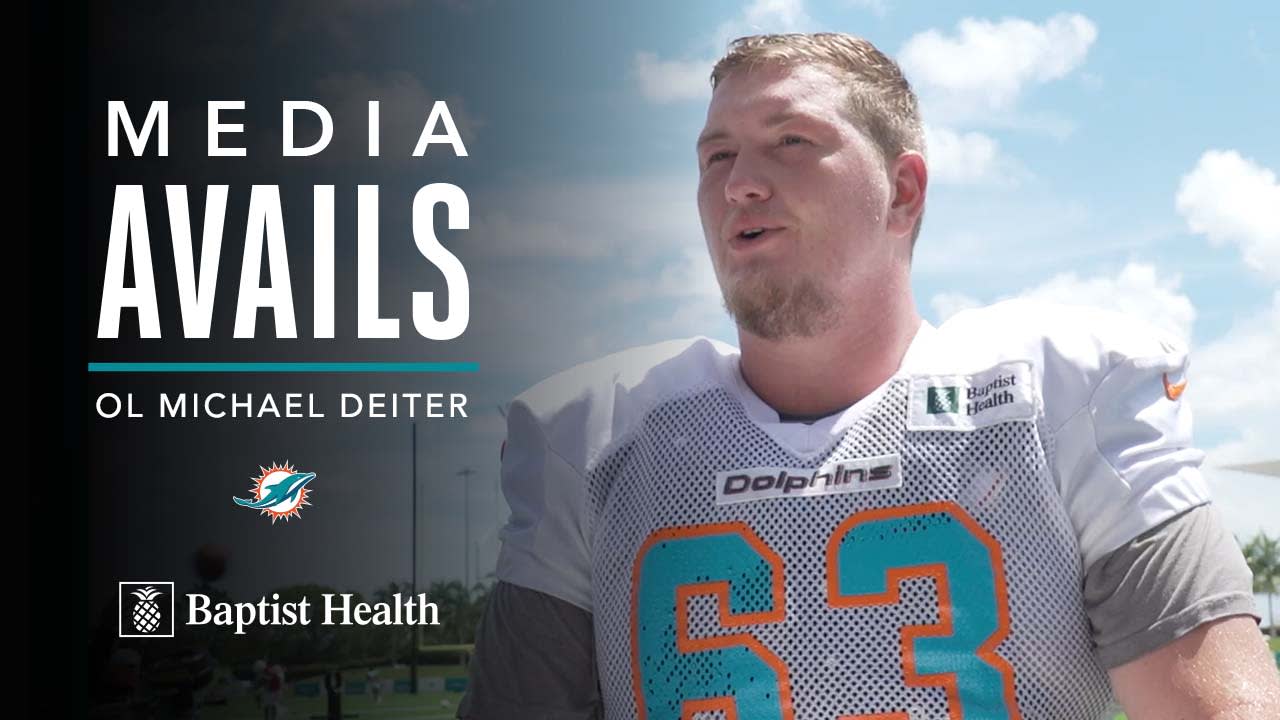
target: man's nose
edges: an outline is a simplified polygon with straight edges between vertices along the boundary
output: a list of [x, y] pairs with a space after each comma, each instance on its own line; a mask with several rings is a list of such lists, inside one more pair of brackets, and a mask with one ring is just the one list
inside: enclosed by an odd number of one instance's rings
[[725, 196], [728, 203], [738, 205], [767, 200], [771, 195], [771, 187], [758, 162], [749, 157], [744, 153], [740, 153], [734, 160], [733, 166], [725, 185]]

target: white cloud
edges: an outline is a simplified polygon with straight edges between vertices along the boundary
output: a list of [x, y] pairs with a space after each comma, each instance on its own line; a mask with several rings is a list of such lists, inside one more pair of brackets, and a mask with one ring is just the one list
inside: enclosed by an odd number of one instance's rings
[[1020, 294], [1025, 297], [1045, 301], [1110, 309], [1141, 318], [1156, 327], [1173, 334], [1185, 341], [1189, 341], [1196, 314], [1191, 299], [1180, 290], [1181, 278], [1176, 274], [1165, 279], [1158, 278], [1154, 265], [1130, 262], [1114, 277], [1101, 276], [1082, 278], [1070, 272], [1057, 275], [1045, 283]]
[[1080, 259], [1111, 255], [1133, 237], [1109, 233], [1104, 237], [1094, 231], [1093, 210], [1079, 200], [1034, 183], [1024, 183], [1019, 192], [992, 191], [987, 188], [954, 187], [950, 190], [932, 193], [910, 271], [917, 277], [935, 279], [952, 287], [958, 274], [974, 274], [999, 269], [1002, 280], [1000, 286], [989, 288], [988, 292], [1012, 292], [1019, 277], [1040, 277], [1057, 269], [1078, 267]]
[[477, 192], [472, 198], [473, 222], [465, 252], [479, 256], [554, 260], [562, 257], [580, 260], [612, 258], [623, 264], [642, 266], [672, 255], [679, 248], [691, 245], [701, 248], [703, 243], [695, 197], [696, 179], [680, 177], [613, 179], [587, 179], [570, 182], [540, 183], [525, 177], [506, 187]]
[[1083, 15], [1061, 13], [1040, 24], [1014, 18], [994, 22], [970, 18], [962, 19], [953, 35], [945, 35], [937, 30], [929, 30], [911, 37], [898, 54], [898, 62], [931, 111], [934, 120], [950, 122], [1003, 113], [1013, 108], [1027, 87], [1060, 79], [1082, 64], [1097, 35], [1097, 26]]
[[1208, 449], [1203, 471], [1230, 527], [1238, 536], [1247, 537], [1261, 529], [1273, 534], [1280, 534], [1280, 519], [1274, 511], [1280, 504], [1280, 480], [1236, 471], [1224, 470], [1225, 466], [1280, 460], [1280, 444], [1276, 443], [1275, 428], [1280, 427], [1280, 384], [1275, 381], [1275, 358], [1280, 356], [1280, 290], [1272, 295], [1270, 307], [1242, 316], [1225, 335], [1193, 352], [1186, 397], [1191, 404], [1197, 436], [1203, 436], [1206, 431], [1226, 430], [1229, 439]]
[[805, 9], [803, 0], [756, 0], [743, 10], [742, 25], [748, 30], [756, 32], [769, 32], [777, 30], [791, 30], [810, 24], [810, 19]]
[[[1211, 495], [1223, 518], [1228, 529], [1238, 538], [1246, 540], [1261, 530], [1272, 536], [1280, 535], [1280, 519], [1275, 511], [1275, 507], [1280, 507], [1280, 485], [1275, 478], [1222, 469], [1214, 464], [1214, 453], [1210, 450], [1209, 457], [1201, 467], [1201, 471], [1209, 486]], [[1276, 606], [1276, 614], [1280, 619], [1280, 606]], [[1265, 605], [1261, 608], [1265, 616]]]
[[[645, 323], [646, 337], [654, 340], [701, 335], [732, 338], [733, 327], [723, 306], [722, 295], [710, 257], [703, 243], [691, 243], [679, 249], [674, 257], [664, 261], [656, 274], [645, 274], [644, 279], [624, 279], [610, 284], [609, 291], [599, 299], [619, 307], [647, 307], [660, 314]], [[658, 310], [665, 305], [670, 307], [670, 314], [664, 315]]]
[[807, 13], [803, 0], [756, 0], [743, 9], [740, 15], [719, 25], [710, 38], [711, 51], [718, 56], [725, 50], [729, 42], [741, 36], [766, 33], [791, 32], [800, 31], [812, 26], [813, 22]]
[[[1180, 291], [1181, 278], [1176, 275], [1163, 279], [1158, 277], [1154, 266], [1137, 262], [1128, 264], [1115, 276], [1080, 277], [1070, 272], [1057, 275], [1042, 284], [1020, 291], [1014, 296], [1062, 304], [1110, 309], [1142, 318], [1147, 322], [1186, 341], [1190, 339], [1196, 313], [1191, 299]], [[941, 293], [931, 298], [931, 305], [941, 321], [962, 309], [982, 305], [982, 301], [962, 293]]]
[[616, 283], [611, 287], [610, 298], [623, 303], [630, 303], [662, 298], [685, 298], [697, 300], [710, 300], [718, 304], [721, 294], [709, 255], [702, 243], [690, 244], [680, 249], [677, 257], [662, 265], [656, 276]]
[[708, 55], [691, 59], [664, 59], [651, 52], [637, 52], [633, 65], [641, 93], [649, 101], [661, 104], [709, 97], [711, 90], [709, 78], [716, 59], [722, 54], [731, 40], [746, 35], [774, 32], [796, 31], [812, 25], [802, 0], [754, 0], [740, 15], [719, 25], [706, 41]]
[[1002, 150], [997, 140], [986, 133], [961, 129], [977, 125], [987, 128], [1039, 131], [1061, 140], [1075, 130], [1070, 121], [1045, 112], [1024, 113], [1017, 109], [1018, 101], [1028, 87], [1061, 79], [1081, 65], [1097, 35], [1096, 25], [1086, 17], [1075, 14], [1058, 14], [1039, 24], [1016, 18], [992, 21], [969, 18], [961, 20], [953, 34], [931, 29], [910, 37], [898, 53], [896, 59], [919, 96], [923, 115], [930, 120], [925, 127], [930, 176], [942, 184], [1016, 186], [1033, 175], [1023, 164]]
[[1198, 420], [1213, 422], [1243, 421], [1254, 428], [1254, 437], [1220, 448], [1221, 462], [1245, 462], [1272, 458], [1258, 455], [1280, 456], [1280, 445], [1274, 442], [1274, 430], [1280, 423], [1280, 383], [1276, 379], [1276, 358], [1280, 357], [1280, 291], [1275, 291], [1270, 307], [1241, 317], [1226, 334], [1193, 353], [1191, 384], [1196, 385], [1193, 403]]
[[1182, 178], [1175, 202], [1178, 213], [1184, 218], [1191, 232], [1205, 235], [1215, 247], [1230, 242], [1238, 245], [1248, 267], [1272, 279], [1280, 280], [1280, 185], [1274, 172], [1233, 151], [1210, 150], [1202, 156], [1194, 169]]
[[648, 336], [654, 338], [682, 338], [700, 335], [717, 338], [736, 344], [736, 330], [717, 295], [717, 299], [699, 298], [693, 301], [684, 303], [673, 309], [670, 315], [650, 321], [647, 325]]
[[1002, 152], [997, 141], [989, 136], [979, 132], [959, 132], [949, 128], [925, 124], [927, 159], [930, 181], [934, 183], [965, 185], [1002, 185], [1015, 186], [1031, 174], [1020, 163]]
[[944, 322], [952, 316], [962, 311], [983, 306], [982, 302], [976, 298], [963, 293], [951, 292], [937, 293], [929, 300], [938, 323]]
[[714, 60], [662, 60], [652, 53], [640, 52], [635, 56], [634, 71], [639, 82], [642, 95], [648, 100], [660, 104], [709, 97], [711, 90], [709, 79]]

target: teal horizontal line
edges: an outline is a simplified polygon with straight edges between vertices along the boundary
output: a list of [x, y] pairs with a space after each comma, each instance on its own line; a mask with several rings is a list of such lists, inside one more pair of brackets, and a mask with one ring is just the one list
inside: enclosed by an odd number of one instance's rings
[[266, 373], [477, 373], [480, 366], [475, 362], [89, 362], [88, 372], [173, 373], [232, 373], [243, 372]]

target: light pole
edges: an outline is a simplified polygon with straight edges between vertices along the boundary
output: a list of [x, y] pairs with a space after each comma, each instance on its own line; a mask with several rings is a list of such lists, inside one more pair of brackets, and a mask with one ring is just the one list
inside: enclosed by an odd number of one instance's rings
[[464, 492], [464, 588], [469, 599], [471, 590], [470, 575], [471, 550], [470, 531], [469, 508], [470, 485], [469, 479], [475, 472], [471, 467], [465, 467], [456, 474], [463, 477]]

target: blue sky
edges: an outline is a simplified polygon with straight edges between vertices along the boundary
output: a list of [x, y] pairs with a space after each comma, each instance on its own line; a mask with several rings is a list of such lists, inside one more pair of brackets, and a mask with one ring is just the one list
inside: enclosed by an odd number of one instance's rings
[[[511, 185], [481, 188], [476, 205], [487, 209], [468, 244], [477, 249], [476, 263], [515, 259], [540, 271], [521, 280], [544, 304], [531, 312], [510, 307], [513, 332], [548, 350], [525, 365], [552, 371], [609, 351], [674, 336], [705, 334], [734, 341], [705, 253], [694, 204], [696, 169], [692, 145], [706, 113], [708, 68], [728, 38], [753, 32], [828, 29], [862, 34], [898, 60], [920, 96], [929, 138], [930, 194], [914, 270], [914, 292], [923, 315], [936, 324], [958, 309], [1017, 295], [1120, 308], [1187, 338], [1193, 350], [1190, 391], [1198, 443], [1209, 452], [1205, 470], [1235, 533], [1280, 532], [1280, 481], [1221, 469], [1226, 464], [1280, 459], [1272, 428], [1280, 424], [1280, 387], [1271, 376], [1280, 350], [1280, 148], [1274, 129], [1280, 113], [1280, 12], [1273, 5], [1217, 4], [1210, 13], [1189, 3], [1139, 11], [1128, 4], [967, 3], [944, 8], [896, 2], [759, 0], [745, 3], [661, 3], [624, 11], [584, 3], [557, 20], [584, 30], [563, 48], [563, 64], [547, 56], [561, 89], [553, 101], [576, 100], [572, 108], [558, 108], [537, 149], [505, 155]], [[530, 101], [546, 88], [524, 87]]]
[[[1198, 442], [1208, 453], [1205, 470], [1233, 532], [1280, 534], [1280, 480], [1223, 470], [1225, 464], [1280, 459], [1271, 428], [1280, 426], [1280, 385], [1270, 376], [1280, 349], [1280, 151], [1274, 130], [1280, 109], [1280, 12], [1274, 6], [1219, 3], [1209, 12], [1187, 3], [1140, 11], [1125, 4], [972, 3], [924, 6], [899, 2], [758, 0], [746, 2], [560, 3], [554, 16], [539, 4], [450, 4], [452, 40], [472, 62], [465, 78], [415, 60], [412, 41], [425, 25], [400, 21], [380, 46], [400, 49], [359, 70], [360, 96], [448, 97], [461, 114], [471, 153], [464, 172], [474, 223], [457, 250], [473, 277], [473, 325], [448, 355], [481, 361], [483, 371], [470, 389], [473, 407], [495, 407], [538, 380], [582, 361], [634, 345], [700, 334], [735, 341], [705, 251], [695, 205], [696, 165], [692, 144], [705, 118], [709, 68], [731, 37], [757, 32], [825, 29], [862, 34], [899, 61], [919, 94], [929, 134], [930, 194], [914, 270], [914, 293], [923, 315], [936, 324], [958, 309], [1020, 294], [1119, 308], [1186, 337], [1193, 350], [1190, 391]], [[438, 459], [445, 467], [475, 465], [486, 479], [494, 474], [504, 425], [496, 410], [474, 419]], [[494, 527], [480, 525], [483, 563], [497, 550]], [[432, 520], [444, 544], [456, 529], [456, 518], [443, 513]], [[492, 490], [473, 496], [476, 516], [492, 517]], [[422, 175], [407, 174], [406, 187], [418, 187]]]

